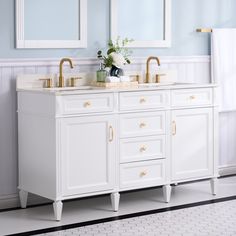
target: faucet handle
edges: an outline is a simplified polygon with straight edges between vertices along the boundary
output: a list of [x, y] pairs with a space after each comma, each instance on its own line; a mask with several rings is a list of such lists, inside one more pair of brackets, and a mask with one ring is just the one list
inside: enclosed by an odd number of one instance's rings
[[71, 87], [75, 87], [76, 83], [76, 80], [82, 79], [82, 77], [71, 77], [69, 80], [69, 86]]
[[131, 81], [138, 81], [138, 83], [140, 79], [140, 75], [136, 74], [137, 75], [129, 75], [129, 76], [131, 79]]
[[52, 78], [42, 78], [38, 80], [43, 81], [44, 81], [43, 87], [46, 88], [52, 88]]
[[160, 83], [161, 76], [166, 76], [166, 74], [156, 74], [156, 83]]

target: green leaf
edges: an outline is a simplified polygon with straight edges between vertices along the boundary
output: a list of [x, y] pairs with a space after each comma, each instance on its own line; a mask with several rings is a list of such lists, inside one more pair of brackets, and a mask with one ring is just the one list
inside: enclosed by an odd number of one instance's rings
[[107, 55], [108, 55], [112, 53], [112, 52], [116, 52], [115, 48], [110, 48], [109, 50], [108, 48]]
[[131, 61], [127, 58], [125, 59], [128, 64], [131, 64]]

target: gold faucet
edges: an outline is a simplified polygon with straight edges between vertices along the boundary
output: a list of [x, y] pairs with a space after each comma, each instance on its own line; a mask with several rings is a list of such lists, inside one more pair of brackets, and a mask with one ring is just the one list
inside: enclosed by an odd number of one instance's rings
[[151, 60], [156, 60], [159, 67], [160, 65], [160, 61], [158, 57], [155, 57], [151, 56], [147, 59], [146, 66], [146, 83], [152, 82], [150, 80], [150, 73], [149, 64]]
[[62, 58], [60, 62], [59, 69], [60, 74], [59, 75], [59, 87], [64, 87], [64, 81], [63, 72], [62, 67], [63, 69], [63, 63], [67, 61], [68, 62], [69, 62], [71, 68], [73, 68], [72, 60], [69, 58]]

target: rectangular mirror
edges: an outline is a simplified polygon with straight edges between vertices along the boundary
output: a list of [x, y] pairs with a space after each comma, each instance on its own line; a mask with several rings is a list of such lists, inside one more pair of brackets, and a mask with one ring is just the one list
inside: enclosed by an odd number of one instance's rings
[[83, 48], [87, 47], [87, 0], [16, 0], [16, 47], [19, 48]]
[[171, 47], [171, 0], [111, 0], [111, 39], [115, 40], [119, 35], [122, 39], [127, 38], [135, 40], [127, 46], [130, 47]]

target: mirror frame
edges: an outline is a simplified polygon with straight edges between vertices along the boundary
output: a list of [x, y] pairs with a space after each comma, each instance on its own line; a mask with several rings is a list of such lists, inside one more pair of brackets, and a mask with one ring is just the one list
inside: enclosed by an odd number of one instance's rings
[[80, 38], [79, 40], [26, 40], [24, 36], [24, 5], [25, 1], [23, 0], [15, 0], [16, 8], [16, 48], [86, 48], [87, 46], [87, 0], [77, 0], [80, 1], [80, 18], [79, 22]]
[[[157, 39], [149, 40], [134, 40], [133, 42], [129, 43], [127, 47], [136, 48], [154, 48], [159, 47], [157, 48], [171, 47], [171, 0], [163, 0], [164, 2], [164, 39], [162, 40], [155, 40]], [[110, 26], [110, 35], [112, 40], [116, 40], [119, 35], [118, 34], [118, 11], [117, 13], [118, 7], [118, 1], [120, 0], [110, 0], [110, 15], [111, 19]]]

